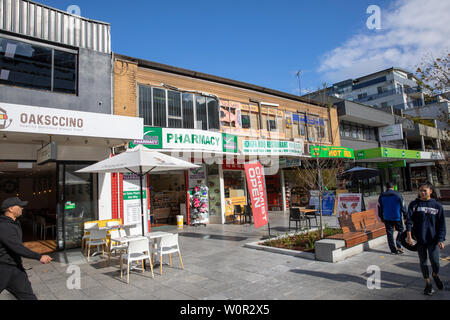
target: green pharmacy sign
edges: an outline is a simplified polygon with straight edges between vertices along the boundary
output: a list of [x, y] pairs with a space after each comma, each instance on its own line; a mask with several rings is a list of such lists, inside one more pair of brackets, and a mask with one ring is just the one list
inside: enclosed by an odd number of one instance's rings
[[149, 149], [164, 150], [177, 150], [181, 151], [185, 150], [190, 151], [219, 152], [238, 153], [238, 140], [237, 136], [218, 132], [190, 129], [192, 130], [184, 129], [160, 128], [144, 127], [144, 138], [130, 143], [130, 148], [134, 148], [138, 145], [143, 145]]

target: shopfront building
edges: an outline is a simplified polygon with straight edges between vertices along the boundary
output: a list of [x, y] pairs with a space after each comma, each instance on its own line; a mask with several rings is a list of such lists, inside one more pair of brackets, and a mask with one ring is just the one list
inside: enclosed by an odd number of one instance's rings
[[[208, 219], [199, 219], [209, 223], [227, 223], [235, 220], [236, 206], [248, 205], [248, 198], [244, 167], [245, 162], [258, 160], [265, 165], [270, 210], [284, 212], [287, 202], [284, 173], [279, 166], [279, 159], [291, 163], [309, 155], [309, 146], [318, 143], [330, 146], [340, 144], [336, 109], [306, 102], [300, 97], [253, 85], [116, 54], [114, 64], [115, 71], [114, 84], [114, 111], [116, 115], [143, 117], [146, 129], [143, 137], [133, 145], [142, 144], [153, 150], [166, 153], [203, 166], [203, 170], [197, 174], [198, 178], [195, 183], [188, 177], [196, 172], [185, 172], [184, 181], [181, 174], [176, 178], [165, 175], [156, 179], [150, 175], [149, 186], [161, 198], [171, 203], [170, 208], [163, 208], [159, 199], [149, 201], [149, 209], [159, 215], [161, 211], [170, 212], [170, 218], [161, 223], [174, 223], [174, 216], [179, 212], [186, 216], [185, 221], [191, 224], [192, 212], [191, 202], [192, 193], [197, 193], [194, 184], [201, 189], [199, 193], [204, 193], [208, 187]], [[181, 189], [185, 187], [185, 196], [178, 195], [177, 201], [168, 194], [171, 190]], [[177, 185], [160, 182], [165, 179], [176, 181]], [[121, 207], [118, 202], [116, 216], [121, 216]], [[120, 178], [116, 184], [120, 191]]]
[[[30, 203], [24, 211], [22, 222], [25, 241], [54, 240], [56, 249], [67, 249], [80, 246], [83, 231], [83, 222], [100, 219], [111, 206], [104, 198], [103, 189], [108, 182], [103, 175], [81, 174], [76, 172], [93, 163], [109, 157], [113, 146], [123, 144], [141, 136], [142, 119], [94, 113], [4, 103], [0, 104], [9, 124], [0, 129], [1, 140], [0, 157], [0, 197], [3, 199], [17, 196]], [[41, 233], [41, 226], [50, 226], [48, 231]]]

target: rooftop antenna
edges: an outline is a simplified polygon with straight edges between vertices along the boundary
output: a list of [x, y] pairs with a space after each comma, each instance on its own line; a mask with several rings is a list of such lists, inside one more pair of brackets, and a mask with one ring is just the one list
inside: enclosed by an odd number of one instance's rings
[[299, 83], [299, 95], [301, 98], [302, 94], [301, 81], [301, 76], [302, 70], [300, 70], [296, 73]]

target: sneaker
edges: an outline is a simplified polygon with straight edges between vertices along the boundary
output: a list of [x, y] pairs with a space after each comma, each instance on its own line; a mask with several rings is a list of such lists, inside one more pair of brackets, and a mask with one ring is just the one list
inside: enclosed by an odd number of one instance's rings
[[433, 275], [433, 278], [437, 287], [439, 290], [443, 290], [444, 288], [444, 286], [442, 282], [439, 277], [439, 276], [434, 277]]
[[404, 250], [402, 248], [398, 248], [397, 250], [398, 254], [404, 254]]
[[431, 284], [427, 284], [424, 290], [424, 294], [430, 296], [432, 296], [435, 292], [432, 285]]

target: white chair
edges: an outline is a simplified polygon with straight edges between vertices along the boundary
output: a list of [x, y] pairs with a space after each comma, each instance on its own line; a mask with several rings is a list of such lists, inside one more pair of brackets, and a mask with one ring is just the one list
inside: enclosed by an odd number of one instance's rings
[[171, 254], [178, 253], [182, 268], [184, 271], [184, 267], [179, 246], [179, 238], [177, 233], [172, 235], [164, 236], [157, 241], [152, 254], [152, 260], [155, 253], [159, 255], [160, 273], [162, 276], [163, 255], [169, 255], [169, 260], [171, 268], [172, 266], [172, 258]]
[[150, 266], [152, 274], [152, 278], [154, 279], [153, 265], [150, 256], [150, 247], [148, 239], [144, 238], [139, 240], [131, 241], [128, 246], [128, 253], [122, 256], [120, 261], [121, 265], [121, 280], [123, 277], [123, 263], [125, 259], [127, 262], [127, 282], [129, 285], [130, 265], [133, 261], [141, 261], [142, 265], [142, 270], [144, 274], [145, 272], [144, 260], [148, 259], [150, 263]]
[[119, 253], [121, 258], [124, 253], [126, 253], [128, 248], [128, 244], [123, 244], [115, 242], [111, 239], [116, 238], [121, 238], [126, 236], [126, 234], [125, 230], [121, 229], [118, 229], [110, 231], [110, 254], [117, 253], [115, 254]]
[[[107, 239], [107, 231], [105, 230], [99, 230], [91, 229], [90, 232], [89, 237], [86, 242], [85, 247], [86, 245], [86, 251], [88, 261], [89, 263], [90, 257], [90, 253], [91, 247], [97, 247], [97, 252], [100, 252], [100, 246], [102, 246], [102, 255], [104, 258], [104, 253], [105, 247], [108, 248]], [[109, 254], [109, 249], [108, 252]]]
[[89, 237], [90, 230], [98, 230], [98, 223], [96, 222], [92, 222], [94, 223], [86, 223], [84, 226], [84, 234], [82, 238], [82, 249], [84, 252], [85, 247], [85, 243]]

